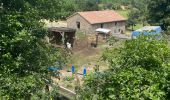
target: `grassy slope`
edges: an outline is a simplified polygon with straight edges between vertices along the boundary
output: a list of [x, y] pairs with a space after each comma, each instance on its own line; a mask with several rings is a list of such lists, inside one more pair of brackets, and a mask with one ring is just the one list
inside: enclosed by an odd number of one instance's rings
[[[128, 16], [129, 10], [115, 10], [115, 11], [127, 19], [128, 19]], [[138, 24], [137, 23], [135, 27], [134, 25], [134, 30], [136, 30], [142, 27], [143, 27], [141, 23]], [[129, 29], [131, 29], [131, 27], [126, 28]]]
[[128, 16], [129, 10], [115, 10], [115, 11], [127, 19], [128, 19]]

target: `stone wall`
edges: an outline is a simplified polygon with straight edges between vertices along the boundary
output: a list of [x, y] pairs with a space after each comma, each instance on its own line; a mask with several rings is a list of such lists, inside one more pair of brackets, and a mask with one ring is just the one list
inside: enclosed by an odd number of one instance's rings
[[[93, 34], [97, 33], [94, 31], [98, 28], [101, 28], [101, 22], [100, 24], [91, 24], [86, 20], [78, 14], [74, 14], [76, 15], [73, 15], [69, 18], [67, 20], [67, 26], [68, 28], [72, 28], [77, 30], [77, 32], [83, 32], [87, 34]], [[106, 23], [102, 23], [103, 24], [103, 28], [110, 29], [112, 34], [125, 33], [125, 21], [121, 21], [117, 22], [112, 22]], [[77, 27], [77, 23], [75, 22], [80, 22], [80, 28]]]
[[[113, 22], [107, 23], [103, 23], [103, 28], [110, 29], [112, 34], [126, 33], [125, 32], [125, 21], [122, 21], [118, 22]], [[92, 30], [94, 30], [95, 32], [95, 29], [100, 28], [101, 28], [101, 24], [93, 24], [92, 26]]]
[[[67, 19], [67, 27], [70, 28], [76, 29], [77, 33], [78, 32], [90, 33], [91, 24], [78, 14], [76, 14]], [[77, 27], [77, 23], [75, 22], [80, 22], [80, 28]]]

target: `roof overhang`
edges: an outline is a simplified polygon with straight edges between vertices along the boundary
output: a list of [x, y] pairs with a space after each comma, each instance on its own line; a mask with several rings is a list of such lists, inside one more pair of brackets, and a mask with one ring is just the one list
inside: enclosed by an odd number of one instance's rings
[[[108, 23], [119, 22], [123, 21], [127, 21], [127, 19], [126, 18], [120, 19], [115, 20], [115, 19], [107, 21], [100, 21], [92, 22], [85, 18], [81, 13], [84, 13], [82, 12], [77, 12], [75, 13], [70, 16], [66, 18], [67, 20], [72, 17], [76, 15], [79, 15], [80, 16], [88, 22], [88, 23], [93, 25], [94, 24]], [[92, 12], [94, 11], [89, 11]]]
[[98, 32], [107, 34], [108, 33], [112, 31], [109, 29], [101, 28], [99, 28], [94, 31]]
[[127, 20], [116, 20], [118, 21], [114, 21], [102, 22], [100, 22], [92, 23], [88, 22], [93, 25], [97, 24], [110, 23], [119, 22], [123, 22]]
[[49, 28], [49, 31], [54, 32], [74, 32], [72, 33], [76, 32], [76, 29], [69, 28], [65, 27], [53, 27]]

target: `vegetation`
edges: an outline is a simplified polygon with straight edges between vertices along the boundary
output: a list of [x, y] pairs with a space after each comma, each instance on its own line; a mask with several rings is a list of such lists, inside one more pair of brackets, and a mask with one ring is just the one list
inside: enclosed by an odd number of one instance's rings
[[140, 16], [140, 14], [139, 10], [135, 9], [134, 9], [132, 10], [131, 10], [128, 16], [127, 26], [132, 26], [132, 30], [134, 30], [134, 26], [136, 26], [136, 24], [140, 21], [138, 20]]
[[127, 19], [128, 19], [129, 10], [115, 10], [118, 14], [119, 12], [119, 14]]
[[98, 10], [98, 5], [96, 0], [79, 0], [76, 2], [78, 6], [81, 11], [89, 11]]
[[[53, 0], [53, 2], [50, 0], [40, 0], [36, 1], [24, 0], [0, 0], [0, 50], [1, 54], [0, 61], [1, 64], [0, 69], [0, 97], [7, 99], [30, 99], [34, 97], [42, 98], [44, 96], [43, 91], [45, 84], [50, 83], [50, 79], [47, 73], [47, 67], [53, 65], [54, 62], [58, 61], [62, 61], [65, 59], [60, 49], [54, 48], [49, 44], [46, 43], [43, 39], [47, 32], [43, 27], [43, 23], [40, 22], [41, 19], [47, 19], [52, 20], [62, 18], [67, 12], [64, 7], [65, 1], [63, 0]], [[61, 13], [62, 10], [66, 13]]]
[[145, 26], [148, 22], [147, 23], [148, 9], [148, 0], [143, 0], [139, 1], [135, 0], [131, 2], [131, 5], [130, 10], [128, 16], [127, 24], [128, 28], [130, 26], [133, 28], [130, 30], [134, 30], [135, 27], [138, 26], [136, 27], [141, 26]]
[[140, 36], [138, 39], [129, 40], [125, 41], [123, 46], [115, 49], [109, 49], [104, 52], [103, 57], [104, 60], [109, 62], [110, 64], [110, 70], [103, 72], [98, 72], [88, 77], [84, 84], [84, 87], [82, 87], [82, 91], [80, 92], [81, 98], [83, 100], [96, 98], [97, 100], [118, 99], [128, 100], [135, 99], [142, 99], [163, 100], [167, 100], [170, 98], [169, 96], [170, 92], [169, 88], [170, 64], [170, 48], [169, 48], [167, 43], [164, 39], [158, 40], [157, 40], [153, 37]]
[[149, 21], [150, 24], [153, 25], [159, 25], [161, 26], [163, 30], [167, 31], [170, 30], [170, 18], [169, 20], [170, 12], [170, 4], [169, 0], [150, 0], [148, 8], [149, 12], [149, 16], [148, 16], [150, 20]]
[[132, 7], [130, 12], [129, 14], [128, 25], [132, 26], [132, 31], [133, 29], [133, 25], [134, 27], [137, 23], [141, 23], [144, 26], [148, 24], [149, 23], [150, 25], [154, 25], [161, 26], [162, 29], [166, 31], [170, 30], [169, 29], [170, 23], [170, 21], [168, 17], [170, 12], [169, 6], [170, 4], [169, 0], [143, 0], [139, 1], [135, 0], [132, 2], [131, 3]]
[[[170, 4], [169, 0], [0, 0], [0, 55], [1, 53], [0, 62], [1, 63], [0, 70], [0, 96], [4, 99], [44, 99], [46, 100], [55, 97], [58, 92], [57, 85], [50, 85], [53, 87], [53, 91], [49, 92], [43, 92], [44, 88], [46, 84], [51, 84], [50, 74], [48, 74], [47, 69], [50, 66], [55, 66], [56, 62], [60, 63], [60, 67], [67, 62], [67, 54], [63, 49], [55, 48], [50, 44], [45, 42], [44, 38], [48, 33], [47, 29], [44, 29], [44, 23], [40, 20], [45, 19], [53, 21], [53, 20], [64, 19], [75, 12], [80, 11], [87, 11], [109, 9], [113, 9], [129, 19], [127, 20], [128, 26], [132, 26], [132, 30], [139, 26], [148, 24], [153, 25], [160, 25], [164, 31], [170, 31]], [[116, 99], [121, 99], [126, 100], [137, 99], [170, 100], [170, 50], [167, 41], [162, 38], [157, 40], [152, 36], [149, 37], [141, 36], [137, 39], [126, 41], [115, 49], [106, 49], [102, 57], [104, 61], [108, 62], [110, 66], [110, 69], [103, 72], [96, 72], [87, 77], [83, 86], [78, 93], [80, 93], [80, 99], [95, 99], [99, 100]], [[113, 42], [119, 41], [113, 37], [108, 39], [109, 44], [114, 45]], [[77, 36], [82, 39], [87, 37], [81, 33]], [[71, 81], [73, 77], [66, 77], [65, 80]], [[121, 7], [125, 7], [125, 10]]]

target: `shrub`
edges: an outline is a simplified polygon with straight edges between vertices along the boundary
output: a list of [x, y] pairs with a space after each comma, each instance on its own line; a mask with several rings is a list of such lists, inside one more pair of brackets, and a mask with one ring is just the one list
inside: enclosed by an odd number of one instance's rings
[[159, 40], [153, 39], [153, 37], [140, 36], [138, 39], [131, 40], [127, 40], [122, 47], [121, 47], [114, 49], [107, 49], [104, 53], [103, 58], [104, 60], [109, 62], [111, 70], [110, 70], [103, 72], [98, 72], [88, 77], [87, 78], [81, 91], [79, 92], [81, 96], [80, 98], [83, 100], [89, 99], [106, 100], [136, 100], [140, 99], [147, 100], [169, 100], [170, 98], [170, 63], [169, 57], [170, 50], [168, 46], [166, 41], [163, 39]]

